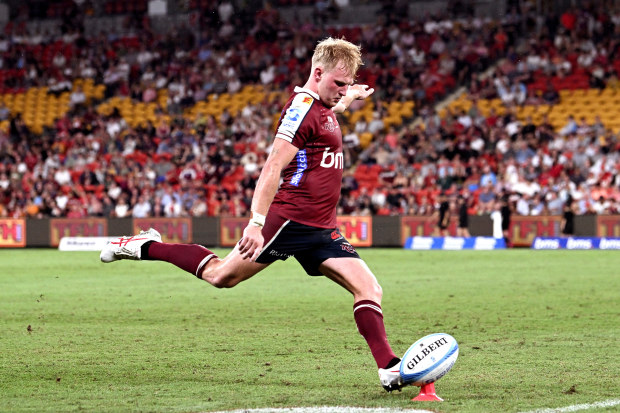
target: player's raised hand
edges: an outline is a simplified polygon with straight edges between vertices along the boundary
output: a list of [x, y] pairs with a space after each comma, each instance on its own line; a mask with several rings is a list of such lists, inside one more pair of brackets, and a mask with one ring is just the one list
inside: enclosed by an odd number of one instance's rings
[[370, 88], [368, 85], [358, 84], [354, 84], [349, 86], [345, 95], [340, 100], [332, 109], [334, 113], [341, 113], [345, 111], [354, 100], [362, 100], [367, 98], [374, 92], [374, 88]]
[[349, 87], [346, 95], [351, 97], [354, 100], [362, 100], [368, 97], [374, 92], [374, 88], [370, 88], [368, 85], [360, 84], [354, 84]]
[[244, 229], [243, 236], [238, 243], [237, 247], [238, 247], [240, 255], [245, 259], [255, 262], [263, 247], [264, 239], [262, 232], [262, 227], [257, 226], [250, 224]]

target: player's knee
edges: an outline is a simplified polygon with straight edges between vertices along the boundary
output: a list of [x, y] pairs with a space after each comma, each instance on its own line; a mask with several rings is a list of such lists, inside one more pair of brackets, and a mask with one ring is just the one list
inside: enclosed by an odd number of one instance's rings
[[365, 299], [374, 301], [380, 303], [382, 299], [382, 295], [383, 295], [381, 286], [377, 282], [367, 285], [361, 292], [361, 296]]
[[378, 283], [374, 283], [371, 293], [375, 298], [377, 302], [380, 302], [382, 298], [383, 292], [382, 293], [382, 288]]
[[210, 284], [217, 288], [231, 288], [237, 285], [239, 282], [237, 278], [230, 274], [223, 274], [221, 275], [217, 275], [212, 277], [207, 280]]
[[203, 270], [200, 278], [217, 288], [230, 288], [238, 284], [233, 274], [221, 271], [221, 268], [215, 267], [207, 267], [203, 269]]

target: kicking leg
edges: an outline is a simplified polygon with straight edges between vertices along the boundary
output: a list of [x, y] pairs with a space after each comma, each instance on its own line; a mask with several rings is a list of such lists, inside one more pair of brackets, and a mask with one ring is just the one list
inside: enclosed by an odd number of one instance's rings
[[241, 256], [237, 245], [223, 260], [206, 248], [196, 244], [170, 244], [153, 242], [144, 249], [145, 259], [159, 260], [169, 262], [218, 288], [230, 288], [251, 277], [269, 265], [249, 261]]
[[154, 228], [147, 231], [141, 231], [139, 235], [128, 237], [122, 237], [108, 244], [102, 251], [100, 257], [103, 262], [111, 262], [122, 259], [143, 260], [155, 260], [168, 262], [219, 288], [229, 288], [249, 278], [269, 265], [247, 261], [239, 254], [237, 245], [227, 257], [221, 259], [205, 247], [195, 244], [182, 244], [162, 243], [160, 234]]
[[379, 375], [383, 386], [389, 391], [400, 388], [400, 376], [396, 368], [401, 360], [393, 352], [388, 341], [383, 320], [383, 315], [381, 307], [382, 290], [375, 277], [363, 260], [356, 258], [329, 258], [320, 265], [321, 272], [353, 294], [354, 298], [354, 317], [360, 333], [366, 341], [379, 369]]

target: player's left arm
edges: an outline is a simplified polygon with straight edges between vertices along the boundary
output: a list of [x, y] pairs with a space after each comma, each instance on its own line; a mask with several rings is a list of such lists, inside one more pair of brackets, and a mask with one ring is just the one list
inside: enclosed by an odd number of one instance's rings
[[354, 84], [348, 87], [346, 95], [341, 98], [340, 100], [332, 109], [334, 113], [341, 113], [345, 111], [351, 104], [355, 100], [362, 100], [367, 98], [374, 92], [374, 88], [371, 88], [367, 85], [358, 84]]

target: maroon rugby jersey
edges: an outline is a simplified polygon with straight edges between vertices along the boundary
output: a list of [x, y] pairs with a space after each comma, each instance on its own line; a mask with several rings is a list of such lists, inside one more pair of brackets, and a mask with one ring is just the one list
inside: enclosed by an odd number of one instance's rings
[[324, 228], [336, 228], [336, 209], [340, 194], [343, 169], [342, 135], [336, 117], [331, 108], [324, 106], [316, 93], [296, 86], [292, 96], [284, 107], [278, 123], [276, 137], [288, 141], [299, 149], [295, 157], [283, 171], [283, 181], [270, 208], [270, 213], [274, 212], [283, 217], [304, 224]]

